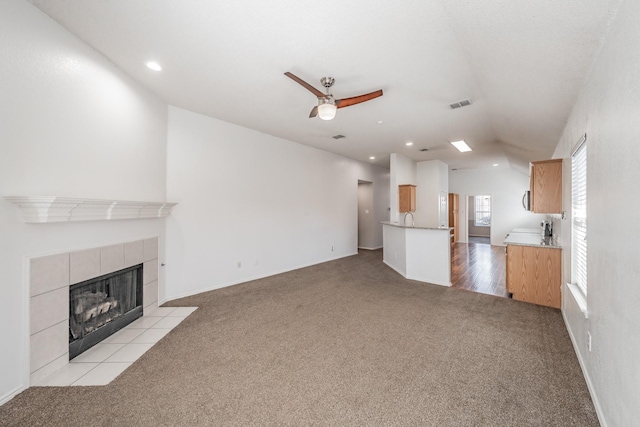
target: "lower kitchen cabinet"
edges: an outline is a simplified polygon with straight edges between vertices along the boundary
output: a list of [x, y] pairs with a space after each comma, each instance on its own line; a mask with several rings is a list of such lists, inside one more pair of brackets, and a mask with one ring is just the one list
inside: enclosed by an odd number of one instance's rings
[[549, 248], [533, 246], [507, 245], [506, 276], [507, 281], [506, 286], [508, 292], [512, 294], [513, 299], [517, 300], [551, 307], [560, 308], [561, 302], [561, 248]]

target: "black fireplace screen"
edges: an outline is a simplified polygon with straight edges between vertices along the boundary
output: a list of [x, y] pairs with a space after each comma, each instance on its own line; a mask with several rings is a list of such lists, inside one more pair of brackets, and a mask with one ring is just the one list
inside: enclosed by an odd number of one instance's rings
[[80, 354], [141, 316], [142, 316], [142, 270], [142, 264], [132, 267], [76, 284], [70, 287], [69, 343], [70, 359]]

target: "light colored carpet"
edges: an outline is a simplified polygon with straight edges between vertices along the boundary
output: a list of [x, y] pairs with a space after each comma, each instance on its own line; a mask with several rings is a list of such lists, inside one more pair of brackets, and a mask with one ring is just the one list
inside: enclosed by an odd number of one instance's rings
[[597, 417], [559, 311], [502, 298], [405, 280], [382, 263], [381, 251], [362, 251], [359, 255], [171, 302], [170, 306], [200, 306], [197, 310], [108, 386], [30, 388], [0, 408], [0, 425], [103, 426], [266, 425], [503, 426], [598, 426]]

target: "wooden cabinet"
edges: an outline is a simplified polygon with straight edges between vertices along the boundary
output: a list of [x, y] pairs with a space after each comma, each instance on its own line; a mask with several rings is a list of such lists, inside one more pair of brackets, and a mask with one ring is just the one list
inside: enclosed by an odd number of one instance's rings
[[399, 212], [415, 212], [416, 208], [416, 185], [399, 185]]
[[452, 244], [459, 241], [459, 195], [454, 193], [449, 193], [448, 197], [449, 197], [448, 203], [449, 209], [449, 227], [453, 227], [452, 233], [453, 235]]
[[516, 300], [552, 307], [560, 308], [561, 302], [561, 249], [529, 246], [507, 245], [506, 272], [506, 282], [507, 292], [511, 293]]
[[562, 213], [562, 159], [555, 159], [553, 160], [532, 162], [531, 166], [530, 187], [530, 208], [533, 213]]

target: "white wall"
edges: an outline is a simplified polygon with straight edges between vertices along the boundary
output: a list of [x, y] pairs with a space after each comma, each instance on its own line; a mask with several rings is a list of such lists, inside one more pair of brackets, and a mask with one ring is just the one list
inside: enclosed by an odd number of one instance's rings
[[388, 221], [395, 222], [401, 220], [399, 210], [399, 197], [398, 186], [408, 184], [417, 185], [417, 171], [416, 162], [401, 155], [393, 152], [390, 156], [390, 176], [389, 180], [390, 184], [389, 192], [390, 196], [390, 205]]
[[[448, 166], [440, 160], [426, 161], [418, 162], [416, 166], [417, 172], [416, 205], [415, 219], [417, 224], [428, 226], [437, 227], [441, 225], [440, 210], [440, 197], [442, 192], [448, 193]], [[448, 224], [448, 211], [445, 219], [445, 225]]]
[[[585, 132], [587, 136], [588, 269], [587, 320], [577, 308], [571, 294], [564, 289], [563, 313], [587, 378], [603, 426], [624, 426], [637, 425], [640, 418], [640, 288], [638, 280], [640, 276], [640, 259], [638, 248], [640, 233], [637, 217], [640, 206], [638, 186], [640, 179], [638, 164], [640, 157], [640, 52], [638, 40], [640, 40], [640, 1], [624, 1], [612, 25], [608, 37], [579, 96], [553, 157], [568, 158], [572, 147]], [[570, 246], [565, 244], [563, 255], [565, 281], [570, 279]], [[570, 213], [570, 181], [566, 181], [563, 197], [564, 209]], [[565, 241], [570, 240], [570, 226], [564, 223]], [[587, 331], [592, 335], [592, 351], [587, 349]]]
[[[168, 140], [168, 198], [179, 203], [167, 221], [167, 298], [172, 299], [357, 253], [357, 195], [359, 179], [372, 182], [374, 193], [374, 218], [384, 219], [387, 213], [379, 207], [388, 205], [388, 174], [386, 170], [170, 106]], [[381, 247], [381, 229], [376, 236]]]
[[[390, 171], [386, 169], [381, 170], [377, 168], [375, 169], [376, 183], [372, 183], [373, 189], [373, 219], [374, 225], [373, 229], [374, 233], [373, 240], [374, 247], [378, 248], [382, 248], [383, 244], [383, 228], [380, 223], [382, 221], [388, 221], [390, 213]], [[358, 165], [358, 167], [363, 167], [362, 165]], [[364, 168], [365, 170], [369, 168]]]
[[[0, 121], [0, 195], [44, 195], [162, 201], [165, 195], [166, 123], [167, 107], [129, 79], [112, 64], [51, 20], [26, 1], [5, 1], [0, 3]], [[29, 360], [28, 355], [29, 322], [26, 257], [158, 236], [162, 248], [164, 220], [149, 220], [47, 224], [25, 224], [19, 219], [17, 207], [0, 197], [0, 269], [2, 276], [0, 287], [0, 404], [28, 385]]]
[[492, 195], [492, 205], [491, 245], [502, 245], [506, 234], [514, 228], [524, 227], [529, 228], [539, 228], [541, 220], [545, 219], [545, 215], [528, 212], [524, 210], [521, 202], [523, 193], [529, 189], [529, 176], [512, 169], [468, 169], [449, 172], [449, 192], [460, 194], [461, 231], [460, 241], [463, 241], [466, 230], [465, 217], [467, 195]]

